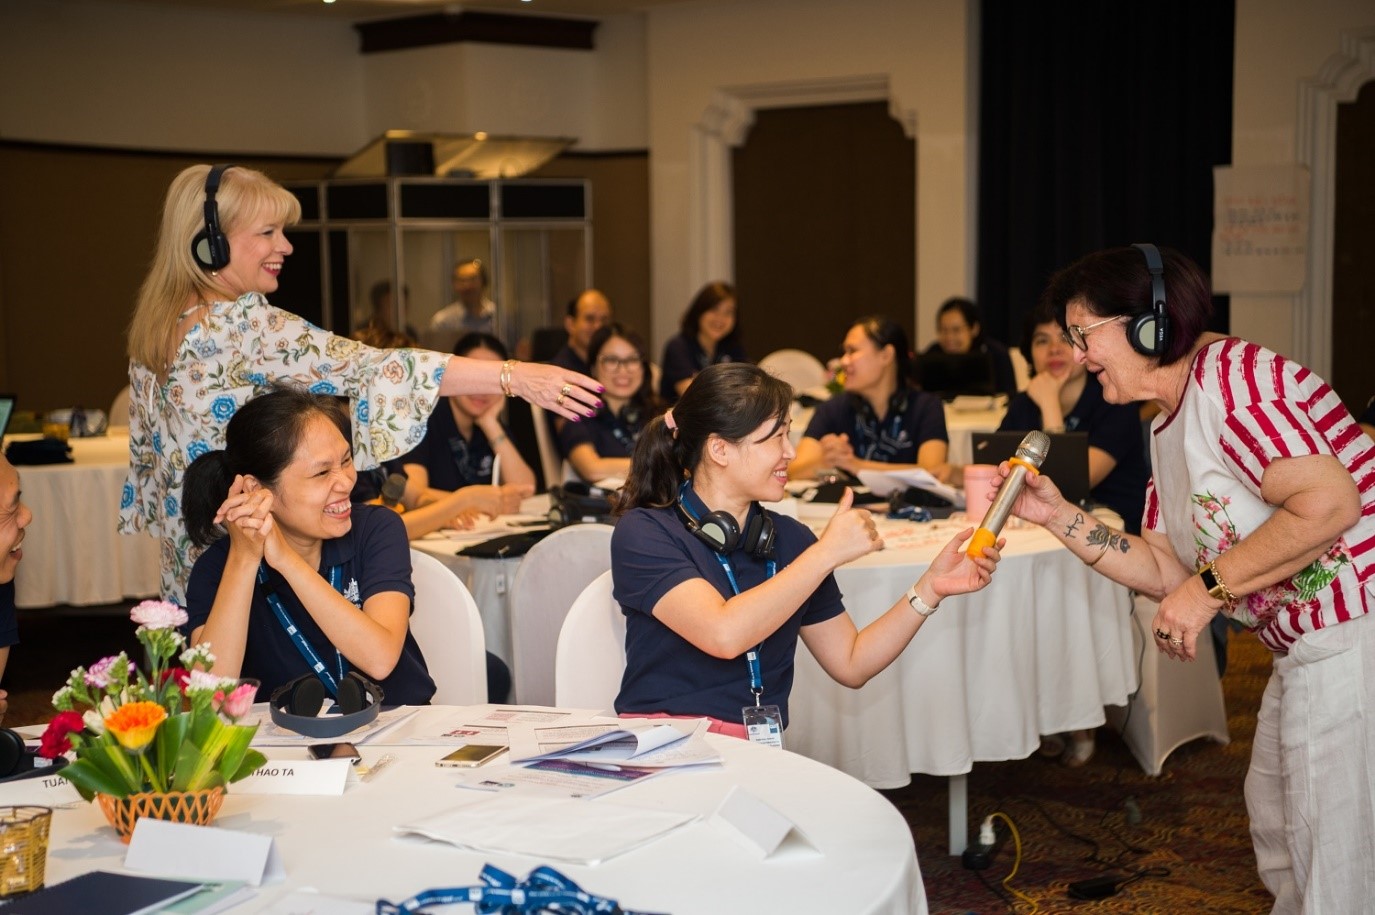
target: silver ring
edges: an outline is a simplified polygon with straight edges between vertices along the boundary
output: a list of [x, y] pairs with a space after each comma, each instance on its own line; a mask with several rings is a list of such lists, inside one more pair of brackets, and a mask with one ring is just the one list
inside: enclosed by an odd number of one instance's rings
[[1154, 631], [1155, 638], [1165, 641], [1171, 640], [1169, 634], [1157, 628]]
[[1182, 646], [1184, 640], [1181, 638], [1169, 638], [1168, 641], [1172, 644], [1178, 646]]

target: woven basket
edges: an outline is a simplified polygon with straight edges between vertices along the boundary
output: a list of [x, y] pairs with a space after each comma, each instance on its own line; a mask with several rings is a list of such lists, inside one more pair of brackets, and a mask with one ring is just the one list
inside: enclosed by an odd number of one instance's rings
[[36, 891], [44, 885], [47, 850], [52, 812], [50, 808], [38, 806], [0, 806], [0, 898]]
[[125, 844], [129, 842], [138, 819], [142, 817], [196, 825], [208, 825], [214, 821], [222, 804], [225, 792], [221, 785], [212, 788], [189, 792], [140, 793], [121, 798], [98, 793], [96, 797], [108, 821]]

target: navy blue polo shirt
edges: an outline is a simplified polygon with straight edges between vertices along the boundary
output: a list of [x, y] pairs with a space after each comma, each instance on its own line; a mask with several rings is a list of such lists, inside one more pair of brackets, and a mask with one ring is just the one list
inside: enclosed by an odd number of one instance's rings
[[13, 580], [0, 585], [0, 647], [8, 647], [19, 643], [15, 590], [15, 584]]
[[805, 436], [817, 440], [828, 434], [847, 434], [856, 456], [860, 459], [893, 464], [916, 464], [919, 447], [928, 440], [948, 441], [942, 401], [934, 395], [903, 386], [892, 396], [887, 413], [881, 420], [874, 416], [867, 402], [858, 395], [846, 393], [837, 394], [817, 407], [805, 431]]
[[672, 337], [665, 346], [661, 369], [661, 396], [666, 403], [673, 404], [678, 398], [676, 383], [690, 378], [712, 364], [749, 361], [741, 344], [737, 341], [723, 341], [718, 344], [713, 355], [710, 359], [697, 340], [679, 333]]
[[[327, 577], [329, 568], [340, 565], [346, 596], [358, 607], [375, 593], [402, 592], [414, 603], [409, 546], [401, 517], [389, 508], [372, 505], [354, 505], [351, 530], [341, 537], [322, 542], [321, 575]], [[257, 587], [250, 609], [249, 629], [241, 675], [260, 680], [259, 698], [265, 700], [276, 688], [310, 671], [307, 663], [266, 602], [265, 589], [275, 592], [300, 633], [332, 669], [335, 663], [335, 648], [278, 572], [269, 568], [267, 585]], [[380, 682], [387, 705], [428, 705], [436, 689], [418, 644], [408, 631], [401, 655], [391, 674]], [[208, 620], [229, 554], [229, 538], [225, 536], [208, 547], [194, 565], [187, 588], [188, 622], [183, 631], [188, 635]]]
[[576, 423], [564, 423], [558, 434], [559, 447], [562, 454], [569, 455], [575, 447], [584, 444], [591, 444], [599, 457], [631, 457], [636, 443], [648, 417], [648, 412], [632, 404], [628, 405], [615, 415], [604, 403], [593, 418]]
[[419, 464], [426, 468], [429, 478], [429, 487], [452, 492], [469, 485], [491, 485], [494, 452], [483, 431], [475, 423], [471, 439], [465, 439], [460, 432], [448, 403], [442, 400], [428, 418], [426, 434], [418, 446], [400, 459], [403, 464]]
[[550, 363], [591, 377], [592, 372], [587, 362], [574, 351], [570, 345], [566, 345], [555, 354]]
[[[614, 595], [626, 617], [626, 667], [615, 708], [618, 713], [665, 713], [690, 716], [709, 716], [732, 722], [741, 722], [741, 709], [755, 704], [744, 656], [728, 660], [713, 657], [697, 648], [654, 617], [652, 610], [672, 588], [695, 577], [707, 580], [725, 599], [733, 596], [729, 580], [714, 551], [690, 533], [675, 508], [658, 509], [638, 508], [623, 515], [616, 525], [611, 544]], [[845, 611], [835, 577], [828, 575], [816, 590], [777, 631], [764, 640], [760, 657], [763, 689], [761, 704], [778, 704], [786, 727], [797, 640], [802, 626], [824, 622]], [[768, 512], [776, 530], [776, 562], [780, 571], [817, 539], [797, 521]], [[728, 557], [741, 590], [747, 590], [767, 580], [766, 562], [738, 549]], [[705, 511], [693, 494], [688, 494], [700, 518]]]
[[[1127, 532], [1139, 535], [1144, 506], [1146, 485], [1149, 475], [1146, 462], [1146, 450], [1138, 403], [1119, 405], [1105, 402], [1099, 380], [1091, 373], [1086, 376], [1085, 387], [1074, 407], [1065, 418], [1066, 431], [1087, 433], [1089, 446], [1100, 449], [1116, 459], [1115, 468], [1090, 492], [1094, 500], [1111, 508], [1122, 517]], [[998, 431], [1029, 431], [1042, 429], [1043, 419], [1040, 409], [1024, 391], [1012, 400]]]

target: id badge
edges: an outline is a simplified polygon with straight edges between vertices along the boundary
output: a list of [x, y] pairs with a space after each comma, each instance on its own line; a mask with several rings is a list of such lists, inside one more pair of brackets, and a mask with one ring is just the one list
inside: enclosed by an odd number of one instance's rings
[[781, 713], [779, 707], [775, 705], [746, 707], [742, 708], [742, 716], [749, 740], [754, 743], [781, 749], [783, 745], [782, 734]]

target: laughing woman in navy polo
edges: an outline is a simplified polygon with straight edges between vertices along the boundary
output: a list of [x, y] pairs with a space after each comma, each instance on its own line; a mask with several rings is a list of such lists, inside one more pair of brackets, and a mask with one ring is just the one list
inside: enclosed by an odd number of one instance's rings
[[634, 446], [645, 425], [657, 412], [658, 402], [654, 394], [643, 342], [637, 335], [617, 322], [599, 329], [590, 340], [588, 352], [589, 364], [593, 376], [604, 386], [603, 405], [589, 422], [564, 423], [559, 433], [560, 449], [581, 479], [593, 483], [611, 477], [623, 478], [629, 474]]
[[855, 323], [843, 341], [841, 363], [844, 373], [844, 391], [817, 407], [808, 425], [789, 470], [794, 479], [812, 478], [819, 469], [836, 468], [856, 476], [860, 470], [881, 470], [920, 467], [946, 480], [951, 472], [947, 460], [948, 439], [942, 402], [936, 395], [917, 390], [910, 382], [912, 364], [907, 335], [899, 324], [876, 315]]
[[751, 364], [729, 363], [704, 368], [673, 409], [650, 422], [637, 445], [611, 546], [614, 595], [626, 616], [626, 668], [615, 708], [622, 715], [656, 714], [714, 719], [711, 729], [743, 737], [764, 719], [786, 727], [796, 645], [799, 635], [825, 671], [838, 682], [856, 689], [894, 660], [944, 597], [980, 590], [988, 582], [1000, 555], [993, 547], [973, 561], [960, 549], [973, 528], [957, 533], [907, 593], [865, 629], [856, 632], [832, 573], [837, 567], [883, 547], [870, 513], [852, 507], [848, 489], [819, 539], [797, 521], [764, 509], [759, 503], [781, 499], [793, 450], [787, 431], [792, 388]]
[[191, 540], [206, 548], [193, 567], [188, 588], [188, 628], [192, 643], [210, 641], [216, 654], [215, 675], [258, 678], [264, 695], [321, 665], [317, 673], [330, 696], [352, 668], [381, 685], [388, 705], [428, 704], [436, 688], [407, 624], [414, 595], [408, 543], [401, 517], [387, 507], [349, 503], [355, 478], [347, 417], [335, 399], [287, 387], [276, 387], [240, 407], [226, 429], [226, 448], [201, 455], [186, 471], [183, 501]]

